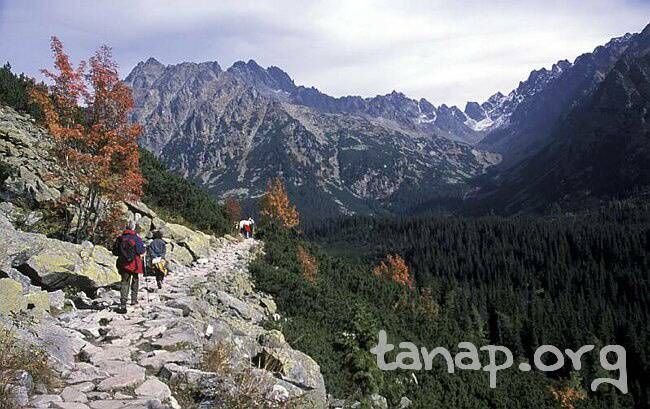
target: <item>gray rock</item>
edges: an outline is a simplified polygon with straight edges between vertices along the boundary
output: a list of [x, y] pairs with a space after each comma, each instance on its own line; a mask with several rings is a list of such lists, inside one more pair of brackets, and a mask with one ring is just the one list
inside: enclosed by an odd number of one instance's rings
[[63, 409], [89, 409], [89, 408], [86, 404], [78, 402], [53, 402], [52, 404], [54, 408]]
[[[20, 283], [22, 287], [23, 294], [27, 294], [31, 291], [39, 291], [41, 287], [33, 286], [30, 279], [30, 278], [21, 273], [13, 267], [6, 265], [4, 266], [0, 265], [0, 278], [9, 278]], [[1, 259], [0, 263], [2, 263]]]
[[138, 396], [150, 398], [156, 398], [162, 401], [168, 399], [171, 395], [171, 391], [169, 387], [164, 383], [154, 378], [146, 380], [142, 385], [135, 389], [135, 392]]
[[262, 334], [258, 337], [258, 341], [262, 346], [272, 348], [282, 348], [287, 346], [284, 336], [280, 331], [276, 330], [271, 330], [267, 332]]
[[158, 371], [165, 365], [169, 363], [184, 364], [194, 364], [197, 360], [192, 352], [184, 350], [171, 352], [164, 350], [156, 350], [149, 354], [139, 360], [139, 365]]
[[400, 399], [399, 408], [400, 409], [406, 409], [412, 406], [412, 401], [407, 397], [403, 397]]
[[78, 362], [73, 371], [71, 371], [69, 375], [66, 379], [66, 383], [71, 384], [77, 384], [95, 381], [99, 380], [104, 379], [110, 375], [105, 371], [101, 370], [94, 366], [90, 364], [82, 362]]
[[370, 404], [372, 409], [388, 409], [388, 404], [386, 398], [378, 394], [372, 394], [369, 399], [370, 400]]
[[10, 381], [12, 385], [21, 387], [25, 388], [28, 394], [32, 392], [34, 388], [34, 381], [32, 375], [26, 371], [22, 370], [17, 370], [13, 375]]
[[273, 299], [265, 297], [260, 298], [260, 304], [264, 307], [269, 315], [274, 315], [277, 311], [277, 306]]
[[51, 292], [48, 294], [49, 298], [49, 303], [51, 307], [56, 309], [59, 310], [63, 310], [65, 303], [65, 294], [62, 290], [59, 290]]
[[51, 402], [61, 402], [64, 400], [58, 395], [51, 395], [44, 394], [42, 395], [36, 395], [31, 398], [29, 402], [30, 405], [36, 407], [49, 407]]
[[138, 233], [143, 237], [150, 237], [151, 227], [152, 222], [150, 218], [147, 216], [142, 216], [136, 220]]
[[15, 405], [20, 406], [26, 406], [29, 402], [29, 394], [27, 389], [23, 386], [11, 385], [7, 385], [6, 387], [8, 391], [9, 398]]
[[119, 373], [103, 380], [96, 386], [99, 391], [110, 391], [138, 385], [145, 380], [145, 369], [133, 364], [123, 365]]
[[111, 398], [111, 394], [110, 394], [106, 392], [90, 392], [86, 394], [88, 398], [93, 401], [101, 401], [108, 400]]
[[150, 399], [137, 399], [125, 400], [116, 399], [114, 400], [110, 400], [94, 401], [89, 404], [91, 409], [159, 409], [161, 404], [159, 401]]
[[88, 399], [85, 393], [73, 386], [68, 386], [61, 391], [61, 396], [65, 402], [79, 402], [84, 403], [88, 401]]
[[23, 294], [23, 288], [20, 282], [7, 278], [0, 278], [0, 298], [2, 301], [0, 304], [0, 315], [6, 315], [13, 312], [18, 312], [27, 308], [27, 301]]
[[152, 210], [144, 203], [140, 202], [125, 201], [127, 208], [134, 213], [140, 214], [140, 215], [148, 217], [149, 219], [153, 219], [157, 218], [157, 214]]
[[254, 322], [258, 322], [264, 320], [264, 315], [259, 311], [254, 308], [250, 305], [245, 302], [238, 299], [223, 291], [217, 291], [217, 294], [216, 294], [218, 301], [226, 307], [234, 311], [241, 317], [245, 319], [251, 320]]
[[90, 291], [98, 287], [115, 283], [120, 280], [115, 265], [115, 258], [105, 247], [95, 246], [89, 248], [79, 245], [48, 238], [42, 234], [30, 233], [0, 227], [0, 235], [3, 239], [3, 245], [0, 249], [0, 260], [6, 260], [20, 272], [49, 290], [63, 289], [70, 286]]

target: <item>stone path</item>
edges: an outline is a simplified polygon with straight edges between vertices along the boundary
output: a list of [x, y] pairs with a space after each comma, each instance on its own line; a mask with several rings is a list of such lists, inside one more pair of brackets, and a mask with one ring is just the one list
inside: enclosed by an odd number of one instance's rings
[[[291, 366], [301, 369], [298, 373], [276, 373], [264, 375], [274, 379], [279, 386], [274, 386], [273, 391], [282, 395], [296, 395], [317, 389], [325, 398], [318, 366], [307, 356], [291, 349], [278, 331], [265, 331], [258, 323], [276, 313], [273, 299], [255, 292], [248, 276], [248, 265], [260, 245], [255, 239], [228, 243], [208, 258], [190, 268], [178, 267], [166, 280], [162, 290], [157, 290], [153, 277], [141, 279], [138, 306], [128, 308], [127, 314], [121, 315], [114, 312], [120, 297], [117, 290], [101, 290], [97, 298], [85, 301], [89, 308], [63, 314], [47, 324], [52, 338], [57, 345], [49, 345], [48, 350], [59, 360], [61, 373], [65, 384], [61, 389], [31, 396], [28, 407], [37, 408], [86, 409], [149, 408], [180, 408], [169, 386], [181, 380], [204, 386], [216, 375], [197, 369], [203, 346], [225, 340], [235, 347], [227, 362], [232, 368], [250, 366], [254, 357], [264, 350], [292, 358]], [[57, 331], [50, 330], [57, 325]]]

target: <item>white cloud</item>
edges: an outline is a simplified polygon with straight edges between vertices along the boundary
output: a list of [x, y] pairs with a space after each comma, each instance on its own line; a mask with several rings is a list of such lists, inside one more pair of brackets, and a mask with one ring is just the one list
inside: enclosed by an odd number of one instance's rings
[[48, 37], [57, 34], [75, 58], [88, 56], [101, 42], [111, 45], [125, 75], [138, 61], [154, 56], [164, 62], [217, 60], [225, 68], [238, 59], [254, 59], [262, 65], [276, 65], [287, 71], [299, 84], [312, 85], [335, 96], [354, 94], [369, 96], [399, 90], [415, 98], [425, 97], [435, 103], [462, 104], [468, 100], [482, 100], [498, 90], [508, 92], [532, 70], [565, 58], [570, 60], [615, 36], [641, 30], [650, 17], [650, 4], [642, 1], [609, 0], [581, 1], [455, 1], [331, 1], [309, 2], [283, 0], [279, 2], [240, 1], [115, 1], [111, 2], [57, 1], [24, 2], [0, 0], [0, 54], [19, 70], [35, 75], [41, 67], [49, 65]]

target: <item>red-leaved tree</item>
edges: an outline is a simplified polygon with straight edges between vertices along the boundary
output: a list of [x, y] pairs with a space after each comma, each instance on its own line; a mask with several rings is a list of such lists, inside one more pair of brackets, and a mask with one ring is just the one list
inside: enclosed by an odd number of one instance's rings
[[413, 288], [413, 279], [410, 273], [410, 270], [402, 257], [398, 255], [392, 255], [388, 254], [386, 258], [386, 262], [382, 261], [373, 270], [373, 274], [378, 277], [404, 285], [411, 289]]
[[65, 182], [68, 192], [62, 199], [62, 204], [69, 209], [68, 229], [76, 242], [86, 239], [101, 240], [97, 233], [108, 234], [111, 229], [105, 226], [115, 225], [120, 217], [116, 210], [121, 201], [138, 199], [142, 193], [143, 179], [139, 169], [137, 139], [141, 131], [139, 125], [129, 123], [128, 115], [133, 106], [131, 91], [119, 78], [118, 72], [109, 47], [103, 46], [86, 62], [82, 62], [74, 68], [59, 39], [52, 36], [51, 46], [54, 56], [54, 71], [43, 69], [43, 73], [52, 82], [45, 91], [37, 88], [32, 89], [32, 98], [43, 110], [43, 121], [54, 141], [54, 152], [60, 165], [60, 176]]

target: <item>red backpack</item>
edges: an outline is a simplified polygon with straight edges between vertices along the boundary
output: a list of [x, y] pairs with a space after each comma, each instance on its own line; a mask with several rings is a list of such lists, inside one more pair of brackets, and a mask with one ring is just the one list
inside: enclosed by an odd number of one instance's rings
[[131, 273], [139, 273], [141, 270], [141, 258], [138, 256], [136, 242], [134, 238], [123, 235], [118, 237], [114, 245], [113, 254], [118, 257], [117, 264], [119, 270]]

